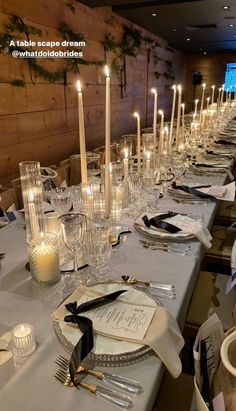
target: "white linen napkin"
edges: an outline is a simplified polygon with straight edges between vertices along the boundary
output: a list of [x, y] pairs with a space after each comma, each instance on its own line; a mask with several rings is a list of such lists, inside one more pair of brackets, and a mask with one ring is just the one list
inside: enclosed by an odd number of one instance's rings
[[[176, 216], [163, 220], [174, 225], [182, 230], [183, 234], [191, 234], [195, 236], [201, 243], [205, 248], [211, 248], [211, 243], [212, 237], [209, 231], [201, 222], [194, 219], [190, 217], [185, 215], [177, 214]], [[144, 227], [146, 227], [141, 217], [136, 221]], [[167, 233], [169, 237], [170, 235], [176, 238], [176, 235], [181, 235], [181, 231], [175, 234]], [[149, 219], [157, 215], [157, 213], [154, 215], [148, 213], [146, 214]], [[151, 230], [156, 231], [160, 231], [160, 229], [151, 226]]]
[[217, 186], [215, 185], [210, 187], [206, 187], [198, 189], [200, 191], [211, 195], [218, 199], [226, 201], [234, 201], [235, 197], [235, 181], [223, 186]]
[[[184, 341], [176, 321], [169, 313], [166, 308], [157, 306], [154, 315], [144, 338], [140, 340], [123, 337], [122, 340], [127, 341], [135, 342], [139, 344], [150, 346], [160, 358], [174, 378], [176, 378], [181, 374], [182, 366], [179, 356], [179, 352], [183, 347]], [[63, 302], [61, 306], [52, 314], [52, 317], [57, 320], [64, 320], [64, 317], [69, 314], [65, 307], [65, 304], [76, 301], [79, 306], [80, 300], [85, 294], [88, 295], [89, 299], [98, 297], [107, 294], [104, 292], [100, 292], [96, 291], [90, 287], [88, 288], [81, 286], [80, 285], [67, 300]], [[111, 304], [115, 305], [121, 302], [125, 302], [133, 306], [132, 298], [128, 298], [132, 293], [132, 286], [128, 291]], [[110, 338], [116, 339], [117, 337], [102, 333], [104, 335]], [[147, 303], [146, 305], [138, 304], [142, 307], [148, 307]], [[76, 327], [69, 323], [68, 323], [68, 327]], [[86, 312], [79, 314], [86, 317]], [[153, 304], [149, 306], [153, 308]], [[96, 329], [95, 332], [99, 333]]]
[[[0, 350], [3, 349], [7, 349], [9, 343], [11, 339], [11, 332], [6, 332], [6, 333], [0, 336]], [[10, 351], [0, 351], [0, 366], [4, 364], [12, 358], [12, 352]]]

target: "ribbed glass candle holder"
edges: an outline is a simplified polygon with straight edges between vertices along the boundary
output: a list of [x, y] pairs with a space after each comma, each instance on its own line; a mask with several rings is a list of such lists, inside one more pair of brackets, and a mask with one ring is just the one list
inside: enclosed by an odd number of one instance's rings
[[35, 340], [35, 334], [34, 327], [30, 324], [26, 323], [22, 323], [14, 327], [12, 331], [12, 336], [13, 352], [15, 356], [22, 357], [26, 357], [30, 355], [34, 352], [36, 347]]
[[43, 194], [42, 181], [41, 176], [40, 163], [36, 161], [29, 161], [25, 162], [21, 162], [19, 165], [20, 170], [22, 191], [24, 207], [25, 215], [26, 226], [27, 236], [27, 240], [31, 240], [36, 238], [40, 236], [40, 233], [44, 232], [44, 219], [43, 198]]

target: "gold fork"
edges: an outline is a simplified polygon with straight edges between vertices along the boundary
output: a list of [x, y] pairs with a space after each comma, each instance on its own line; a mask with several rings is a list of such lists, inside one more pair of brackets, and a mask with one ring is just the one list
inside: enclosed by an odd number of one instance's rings
[[76, 386], [80, 386], [87, 390], [91, 393], [99, 398], [105, 399], [107, 401], [124, 409], [130, 408], [133, 404], [130, 398], [126, 395], [116, 391], [97, 385], [83, 382], [79, 382], [76, 378], [75, 381], [75, 386], [71, 381], [70, 374], [63, 370], [58, 370], [55, 375], [55, 378], [59, 381], [65, 386], [70, 387]]
[[[126, 378], [122, 376], [116, 375], [99, 370], [95, 370], [89, 369], [81, 365], [77, 367], [76, 373], [85, 373], [105, 382], [112, 384], [127, 392], [131, 394], [137, 394], [142, 391], [142, 386], [136, 381]], [[56, 363], [63, 371], [68, 373], [69, 367], [69, 360], [63, 356], [59, 356], [55, 361]]]

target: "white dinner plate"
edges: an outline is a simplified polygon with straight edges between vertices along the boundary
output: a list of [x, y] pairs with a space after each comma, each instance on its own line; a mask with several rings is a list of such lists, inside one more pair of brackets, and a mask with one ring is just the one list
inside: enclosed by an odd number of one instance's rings
[[[94, 361], [98, 365], [121, 366], [142, 360], [151, 354], [151, 350], [150, 347], [135, 343], [113, 339], [99, 335], [94, 335], [94, 347], [92, 351], [88, 356], [88, 358]], [[135, 304], [139, 304], [142, 300], [142, 304], [146, 304], [150, 306], [161, 306], [162, 304], [158, 298], [147, 290], [141, 290], [137, 287], [122, 283], [107, 282], [94, 285], [92, 285], [93, 289], [107, 294], [119, 290], [123, 288], [128, 289], [128, 293], [118, 297], [124, 301], [131, 301]], [[53, 325], [57, 337], [67, 352], [71, 353], [74, 347], [80, 339], [82, 334], [79, 329], [68, 325], [66, 322], [54, 320]]]

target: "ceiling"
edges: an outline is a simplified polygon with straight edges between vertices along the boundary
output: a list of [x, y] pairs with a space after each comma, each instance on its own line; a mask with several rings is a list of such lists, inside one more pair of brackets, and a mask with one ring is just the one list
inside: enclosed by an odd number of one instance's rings
[[[111, 6], [113, 11], [133, 22], [165, 39], [174, 47], [179, 50], [187, 53], [206, 54], [218, 52], [229, 52], [236, 51], [236, 0], [145, 0], [81, 0], [79, 1], [91, 7], [96, 7]], [[223, 6], [230, 6], [226, 11]]]

